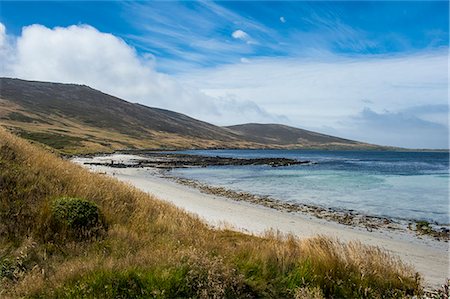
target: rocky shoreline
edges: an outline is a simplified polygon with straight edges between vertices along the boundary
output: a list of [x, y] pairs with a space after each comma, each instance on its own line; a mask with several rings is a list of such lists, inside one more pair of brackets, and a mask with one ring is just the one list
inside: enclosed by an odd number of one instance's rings
[[133, 163], [116, 162], [112, 160], [109, 162], [88, 162], [87, 165], [106, 166], [116, 168], [130, 168], [128, 167], [139, 168], [148, 167], [166, 169], [196, 167], [219, 166], [237, 166], [260, 165], [267, 165], [273, 167], [279, 167], [304, 164], [314, 164], [314, 162], [308, 161], [302, 161], [285, 158], [253, 158], [249, 159], [221, 157], [217, 156], [205, 156], [171, 153], [152, 152], [150, 153], [140, 154], [144, 158], [134, 161], [130, 161]]
[[389, 218], [365, 215], [357, 213], [351, 210], [339, 210], [304, 204], [296, 203], [290, 203], [275, 199], [269, 196], [262, 196], [244, 192], [239, 192], [221, 187], [210, 186], [195, 180], [178, 177], [171, 175], [169, 171], [160, 172], [161, 177], [174, 181], [177, 183], [197, 189], [204, 193], [225, 197], [238, 201], [243, 201], [290, 213], [301, 213], [313, 216], [317, 218], [336, 222], [344, 225], [364, 228], [370, 232], [374, 230], [383, 229], [403, 231], [412, 231], [418, 236], [427, 235], [439, 241], [449, 242], [450, 234], [448, 228], [441, 226], [434, 227], [430, 224], [423, 221], [404, 221], [394, 220]]
[[139, 154], [140, 158], [123, 161], [114, 160], [98, 162], [83, 162], [87, 165], [104, 166], [114, 168], [150, 168], [157, 169], [160, 176], [176, 182], [199, 190], [204, 193], [225, 197], [238, 201], [243, 201], [290, 213], [301, 213], [325, 220], [332, 221], [349, 226], [364, 228], [368, 231], [383, 229], [412, 232], [419, 236], [429, 236], [439, 241], [449, 242], [450, 234], [448, 227], [429, 223], [424, 221], [400, 220], [360, 214], [352, 210], [340, 210], [304, 204], [286, 202], [267, 196], [262, 196], [245, 192], [240, 192], [221, 187], [210, 186], [195, 180], [177, 177], [171, 174], [170, 169], [179, 168], [221, 166], [266, 165], [273, 167], [280, 167], [294, 165], [306, 165], [316, 163], [311, 161], [301, 161], [284, 158], [261, 158], [249, 159], [203, 156], [174, 153], [151, 152]]

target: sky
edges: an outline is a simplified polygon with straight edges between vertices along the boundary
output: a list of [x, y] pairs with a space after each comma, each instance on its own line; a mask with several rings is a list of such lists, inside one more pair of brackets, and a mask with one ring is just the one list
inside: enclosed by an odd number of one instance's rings
[[0, 1], [0, 76], [45, 81], [84, 84], [132, 102], [173, 110], [220, 126], [252, 122], [265, 123], [280, 123], [332, 135], [371, 143], [412, 148], [449, 148], [448, 56], [449, 44], [449, 3], [445, 1], [311, 1], [222, 1], [218, 2], [204, 1], [48, 1]]

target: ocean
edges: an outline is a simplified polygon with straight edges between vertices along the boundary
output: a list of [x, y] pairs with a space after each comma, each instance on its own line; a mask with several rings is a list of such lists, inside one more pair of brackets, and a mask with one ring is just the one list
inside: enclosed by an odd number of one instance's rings
[[361, 214], [405, 220], [424, 220], [443, 225], [449, 225], [449, 152], [403, 152], [381, 151], [328, 151], [306, 150], [193, 150], [181, 152], [189, 154], [243, 158], [282, 157], [315, 162], [317, 164], [297, 165], [284, 167], [256, 166], [219, 166], [213, 167], [176, 169], [172, 171], [175, 176], [197, 180], [210, 185], [272, 197], [279, 200], [295, 203], [307, 204], [340, 210], [351, 210]]

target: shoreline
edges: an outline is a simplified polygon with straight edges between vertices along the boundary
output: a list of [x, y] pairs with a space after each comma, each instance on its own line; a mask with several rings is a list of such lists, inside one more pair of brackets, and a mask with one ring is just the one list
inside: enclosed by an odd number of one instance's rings
[[[286, 234], [292, 234], [301, 239], [318, 235], [323, 235], [346, 242], [357, 241], [368, 245], [377, 246], [399, 257], [406, 263], [414, 266], [417, 271], [423, 275], [426, 286], [436, 288], [443, 284], [449, 275], [448, 254], [448, 243], [434, 240], [428, 236], [418, 237], [407, 231], [387, 229], [383, 227], [371, 230], [363, 226], [352, 226], [325, 219], [316, 218], [310, 214], [299, 211], [288, 211], [242, 200], [238, 201], [226, 196], [202, 192], [197, 188], [188, 184], [181, 184], [172, 178], [162, 177], [157, 169], [151, 168], [115, 168], [102, 165], [83, 165], [91, 170], [109, 175], [154, 195], [158, 198], [171, 203], [197, 216], [211, 226], [220, 229], [230, 229], [252, 234], [261, 235], [271, 229]], [[141, 159], [141, 157], [128, 155], [119, 158], [136, 159]], [[83, 164], [84, 157], [72, 160], [79, 164]]]
[[[448, 242], [449, 238], [448, 225], [431, 224], [427, 222], [426, 227], [431, 230], [425, 232], [419, 225], [420, 221], [409, 219], [402, 219], [367, 215], [350, 210], [341, 209], [340, 210], [305, 204], [287, 202], [267, 196], [256, 195], [248, 192], [236, 191], [222, 187], [217, 187], [206, 184], [196, 180], [179, 177], [172, 175], [167, 170], [158, 172], [160, 177], [168, 179], [180, 184], [200, 190], [203, 193], [225, 197], [237, 201], [243, 201], [263, 206], [281, 211], [287, 213], [301, 213], [314, 216], [315, 218], [322, 219], [333, 222], [352, 227], [359, 227], [364, 228], [370, 232], [381, 229], [392, 230], [414, 233], [418, 238], [425, 237], [433, 238], [438, 241]], [[431, 227], [428, 225], [433, 225], [436, 227]], [[417, 227], [414, 229], [413, 224]]]
[[239, 201], [245, 201], [287, 212], [299, 212], [347, 225], [364, 227], [369, 231], [376, 229], [402, 230], [412, 232], [419, 237], [424, 236], [429, 236], [439, 241], [449, 242], [450, 238], [450, 223], [431, 222], [420, 219], [392, 217], [381, 215], [372, 215], [363, 213], [350, 209], [325, 207], [317, 205], [285, 201], [265, 195], [257, 195], [249, 192], [235, 191], [231, 189], [209, 185], [196, 180], [170, 174], [171, 170], [182, 168], [191, 168], [217, 166], [232, 166], [265, 165], [272, 167], [283, 167], [293, 165], [307, 165], [318, 164], [318, 162], [307, 160], [303, 161], [286, 158], [234, 158], [215, 156], [207, 156], [187, 154], [172, 152], [148, 152], [137, 155], [121, 154], [80, 156], [72, 159], [82, 161], [85, 166], [105, 166], [113, 168], [150, 168], [158, 170], [160, 176], [174, 181], [181, 184], [195, 188], [205, 193], [223, 196]]

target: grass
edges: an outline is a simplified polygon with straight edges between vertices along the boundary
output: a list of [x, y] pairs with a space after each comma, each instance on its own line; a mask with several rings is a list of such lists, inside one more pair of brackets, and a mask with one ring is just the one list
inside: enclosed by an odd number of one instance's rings
[[37, 118], [30, 117], [19, 112], [12, 112], [7, 115], [7, 117], [8, 119], [13, 121], [29, 123], [37, 122], [38, 123], [47, 123], [47, 124], [49, 123], [41, 119]]
[[68, 147], [73, 147], [80, 146], [83, 139], [79, 137], [77, 137], [61, 134], [54, 133], [38, 132], [29, 132], [23, 130], [19, 132], [19, 136], [28, 139], [42, 143], [58, 150], [62, 150]]
[[81, 144], [82, 138], [66, 135], [53, 133], [37, 132], [31, 132], [23, 131], [19, 133], [20, 138], [21, 137], [39, 142], [59, 150], [69, 147], [79, 146]]
[[[302, 240], [272, 232], [263, 237], [257, 237], [226, 230], [213, 230], [195, 217], [115, 179], [92, 173], [18, 137], [12, 135], [0, 128], [0, 298], [168, 298], [181, 297], [204, 298], [400, 298], [421, 294], [420, 277], [409, 267], [380, 249], [355, 243], [342, 243], [336, 240], [320, 237]], [[48, 218], [53, 212], [54, 202], [62, 198], [83, 198], [96, 206], [106, 227], [103, 234], [83, 239], [65, 239], [61, 242], [43, 236], [42, 232], [49, 229]]]

